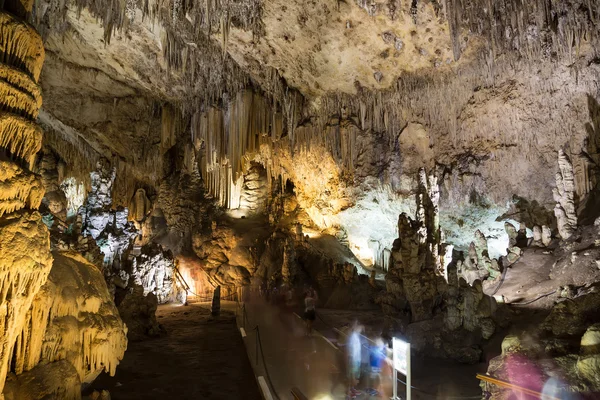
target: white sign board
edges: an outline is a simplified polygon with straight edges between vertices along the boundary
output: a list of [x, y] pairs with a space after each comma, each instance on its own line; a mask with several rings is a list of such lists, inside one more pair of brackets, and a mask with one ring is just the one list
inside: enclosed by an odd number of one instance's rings
[[410, 347], [409, 343], [403, 341], [397, 338], [393, 338], [393, 359], [394, 367], [396, 370], [404, 375], [407, 375], [408, 369], [408, 363], [409, 357]]
[[393, 338], [393, 347], [392, 352], [394, 372], [393, 373], [393, 399], [395, 400], [399, 399], [397, 394], [398, 388], [397, 373], [399, 372], [406, 376], [406, 400], [411, 400], [411, 376], [410, 344], [398, 338]]

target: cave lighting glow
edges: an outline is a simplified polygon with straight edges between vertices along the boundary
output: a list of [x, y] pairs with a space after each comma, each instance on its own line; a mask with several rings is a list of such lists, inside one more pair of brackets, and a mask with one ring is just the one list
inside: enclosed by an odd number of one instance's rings
[[[462, 206], [445, 209], [440, 209], [440, 225], [444, 231], [447, 243], [454, 245], [455, 249], [464, 251], [468, 250], [470, 243], [474, 240], [476, 230], [480, 230], [487, 238], [488, 250], [490, 258], [498, 258], [501, 256], [506, 255], [509, 241], [504, 227], [505, 221], [496, 221], [497, 217], [504, 214], [509, 208], [508, 204], [504, 207], [500, 206], [467, 204]], [[512, 224], [518, 229], [520, 224], [514, 220], [505, 220]], [[532, 236], [532, 232], [528, 229], [528, 236]]]
[[398, 216], [404, 212], [410, 215], [414, 215], [416, 211], [416, 205], [413, 199], [403, 197], [396, 193], [388, 186], [380, 186], [366, 192], [364, 196], [351, 207], [339, 213], [339, 225], [346, 232], [350, 249], [365, 265], [373, 265], [376, 257], [374, 248], [378, 247], [391, 249], [393, 242], [398, 236]]
[[83, 204], [85, 200], [86, 196], [86, 191], [85, 186], [82, 182], [78, 182], [75, 178], [71, 177], [64, 179], [60, 186], [65, 194], [67, 201], [67, 219], [77, 214], [78, 210]]
[[[189, 286], [190, 290], [187, 294], [188, 297], [198, 295], [202, 295], [203, 286], [201, 281], [193, 278], [192, 269], [194, 269], [193, 262], [183, 257], [178, 257], [177, 269], [178, 269], [185, 282]], [[178, 279], [176, 284], [181, 285]]]
[[[403, 211], [413, 218], [416, 211], [414, 196], [403, 196], [396, 193], [388, 186], [380, 186], [367, 192], [355, 205], [340, 212], [338, 224], [347, 234], [349, 248], [361, 262], [368, 266], [373, 265], [377, 256], [376, 252], [386, 248], [390, 250], [393, 242], [398, 236], [398, 217]], [[452, 244], [456, 250], [466, 251], [475, 237], [475, 232], [479, 229], [487, 237], [489, 254], [491, 258], [497, 258], [507, 254], [508, 238], [504, 228], [505, 221], [495, 221], [508, 210], [509, 205], [503, 206], [468, 204], [445, 209], [441, 200], [440, 225], [445, 233], [447, 243]], [[506, 220], [519, 229], [519, 223], [513, 220]], [[528, 236], [532, 236], [532, 232], [528, 228]]]
[[314, 397], [314, 400], [333, 400], [333, 397], [331, 395], [327, 394], [321, 394]]

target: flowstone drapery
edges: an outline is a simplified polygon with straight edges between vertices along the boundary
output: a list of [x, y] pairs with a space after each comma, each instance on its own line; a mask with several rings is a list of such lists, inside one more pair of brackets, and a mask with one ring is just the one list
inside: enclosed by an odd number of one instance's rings
[[42, 144], [42, 132], [36, 122], [42, 99], [38, 83], [44, 58], [44, 49], [41, 37], [23, 18], [31, 11], [31, 2], [4, 2], [0, 15], [0, 99], [0, 186], [0, 327], [0, 400], [7, 374], [11, 368], [11, 360], [24, 356], [22, 331], [30, 333], [26, 326], [26, 319], [35, 295], [46, 280], [52, 264], [48, 231], [37, 211], [43, 196], [43, 187], [40, 177], [31, 172], [36, 155]]

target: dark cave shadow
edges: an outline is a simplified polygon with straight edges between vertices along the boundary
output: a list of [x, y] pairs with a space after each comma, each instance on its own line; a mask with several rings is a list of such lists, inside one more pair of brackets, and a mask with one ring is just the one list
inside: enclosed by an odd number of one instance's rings
[[587, 137], [584, 141], [583, 147], [578, 156], [587, 161], [589, 178], [592, 183], [592, 187], [589, 193], [585, 197], [580, 205], [580, 223], [585, 225], [592, 224], [597, 217], [600, 216], [600, 104], [591, 94], [587, 94], [587, 100], [590, 122], [586, 123], [585, 126]]

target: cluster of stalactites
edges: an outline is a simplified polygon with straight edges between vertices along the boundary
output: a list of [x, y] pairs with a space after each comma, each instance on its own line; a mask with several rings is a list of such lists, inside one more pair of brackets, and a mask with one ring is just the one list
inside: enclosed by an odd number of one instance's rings
[[596, 1], [582, 0], [560, 1], [534, 0], [519, 2], [508, 0], [493, 1], [479, 0], [467, 2], [457, 0], [447, 1], [446, 12], [452, 38], [454, 54], [456, 59], [460, 57], [462, 50], [461, 35], [466, 31], [474, 32], [486, 39], [488, 48], [495, 53], [516, 51], [522, 57], [539, 59], [554, 54], [571, 56], [578, 52], [582, 42], [596, 40], [600, 31], [600, 4]]
[[[305, 154], [316, 148], [322, 148], [330, 152], [341, 169], [351, 174], [354, 170], [357, 156], [356, 151], [357, 138], [361, 131], [356, 121], [348, 117], [338, 116], [324, 124], [308, 122], [298, 127], [300, 102], [292, 106], [297, 96], [289, 95], [289, 101], [283, 101], [281, 113], [265, 96], [246, 90], [239, 92], [231, 101], [225, 103], [225, 109], [210, 107], [206, 112], [198, 112], [193, 115], [191, 123], [194, 147], [199, 153], [198, 161], [201, 174], [210, 193], [221, 201], [221, 205], [230, 208], [237, 208], [244, 174], [248, 170], [251, 160], [261, 152], [261, 159], [267, 171], [267, 180], [270, 185], [274, 178], [280, 177], [284, 183], [288, 177], [285, 169], [277, 163], [277, 154], [282, 151], [291, 154]], [[169, 135], [165, 134], [162, 141], [169, 141]]]
[[209, 193], [218, 198], [223, 206], [230, 208], [236, 208], [239, 204], [239, 197], [243, 180], [243, 174], [250, 166], [249, 160], [251, 155], [259, 152], [261, 145], [271, 143], [281, 138], [283, 125], [281, 114], [274, 112], [270, 103], [262, 96], [251, 91], [240, 91], [224, 111], [216, 108], [209, 108], [205, 113], [196, 113], [192, 119], [192, 129], [193, 141], [196, 149], [202, 153], [199, 160], [201, 173]]

